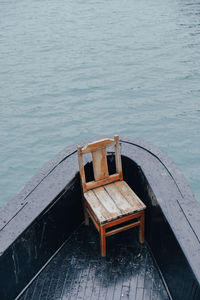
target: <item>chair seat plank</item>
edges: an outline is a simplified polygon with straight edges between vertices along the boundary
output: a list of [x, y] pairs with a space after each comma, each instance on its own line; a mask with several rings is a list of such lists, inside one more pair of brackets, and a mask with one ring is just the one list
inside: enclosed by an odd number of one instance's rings
[[104, 223], [108, 220], [112, 220], [114, 218], [109, 213], [103, 206], [95, 194], [92, 190], [89, 191], [85, 193], [84, 192], [84, 196], [91, 209], [92, 209], [98, 219], [100, 223]]
[[92, 190], [94, 191], [94, 192], [96, 196], [97, 196], [101, 203], [108, 212], [115, 218], [121, 215], [121, 212], [113, 201], [111, 197], [109, 195], [104, 188], [105, 187], [100, 187]]
[[125, 181], [118, 181], [120, 182], [116, 182], [116, 186], [120, 192], [132, 206], [135, 212], [136, 211], [140, 211], [145, 209], [146, 207], [142, 201], [139, 198], [128, 185]]
[[104, 187], [98, 187], [83, 194], [89, 206], [92, 210], [101, 225], [102, 224], [114, 220], [123, 216], [131, 214], [145, 209], [145, 206], [134, 192], [130, 188], [125, 181], [117, 182], [105, 185]]
[[133, 207], [132, 206], [126, 199], [119, 191], [117, 188], [116, 183], [112, 183], [112, 184], [107, 185], [104, 187], [105, 189], [108, 193], [114, 202], [121, 212], [121, 214], [128, 214], [132, 212], [133, 211]]

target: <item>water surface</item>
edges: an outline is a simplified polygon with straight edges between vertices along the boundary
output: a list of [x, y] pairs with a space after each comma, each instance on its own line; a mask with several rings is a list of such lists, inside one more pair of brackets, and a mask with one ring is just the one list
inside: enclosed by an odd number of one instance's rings
[[1, 192], [0, 207], [16, 194], [41, 166], [66, 146], [87, 137], [104, 134], [128, 135], [144, 139], [158, 146], [172, 158], [187, 179], [198, 200], [200, 200], [200, 86], [200, 0], [116, 0], [60, 1], [46, 0], [10, 0], [4, 1], [0, 0], [0, 167], [0, 188]]

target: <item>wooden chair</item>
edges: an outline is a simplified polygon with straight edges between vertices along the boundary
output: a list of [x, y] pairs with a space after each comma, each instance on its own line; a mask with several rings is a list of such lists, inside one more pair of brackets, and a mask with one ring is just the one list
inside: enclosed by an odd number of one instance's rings
[[[100, 234], [101, 256], [106, 256], [106, 238], [112, 235], [139, 225], [139, 239], [142, 244], [144, 241], [144, 210], [146, 207], [143, 203], [123, 179], [120, 149], [119, 140], [119, 136], [115, 135], [113, 139], [104, 139], [88, 144], [84, 147], [78, 146], [78, 157], [80, 174], [83, 192], [83, 203], [85, 223], [87, 226], [89, 223], [89, 217], [90, 217]], [[83, 159], [83, 155], [90, 152], [92, 154], [94, 177], [94, 181], [86, 182]], [[106, 147], [115, 146], [115, 157], [116, 173], [111, 175], [108, 174], [107, 155], [106, 157], [107, 151]], [[114, 225], [115, 229], [111, 229]]]

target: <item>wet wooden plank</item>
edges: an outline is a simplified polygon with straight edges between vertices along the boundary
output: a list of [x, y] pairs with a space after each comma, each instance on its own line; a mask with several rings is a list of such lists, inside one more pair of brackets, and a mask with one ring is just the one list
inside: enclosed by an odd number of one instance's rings
[[[48, 294], [49, 292], [50, 286], [53, 280], [53, 266], [51, 266], [51, 272], [52, 273], [48, 274], [48, 267], [49, 267], [48, 265], [46, 272], [43, 273], [47, 276], [45, 276], [46, 279], [43, 287], [40, 287], [40, 296], [39, 300], [45, 299], [48, 298]], [[27, 300], [31, 299], [29, 298], [27, 298]], [[41, 278], [40, 275], [39, 278]]]
[[85, 290], [84, 299], [90, 299], [92, 298], [93, 290], [95, 279], [95, 269], [92, 262], [91, 262], [89, 266], [89, 271], [87, 279], [87, 282]]
[[132, 273], [132, 275], [130, 279], [130, 288], [129, 293], [130, 299], [135, 299], [137, 287], [138, 273], [139, 272], [135, 271], [135, 268], [133, 268]]
[[[58, 271], [57, 264], [57, 260], [55, 259], [52, 263], [53, 267], [52, 265], [52, 271], [50, 272], [51, 274], [51, 280], [49, 285], [48, 285], [49, 287], [47, 297], [50, 300], [55, 300], [55, 290], [58, 282], [59, 274], [60, 272]], [[44, 299], [41, 295], [41, 300]]]
[[139, 300], [143, 300], [144, 290], [143, 288], [137, 288], [136, 293], [136, 298], [134, 299]]
[[84, 268], [82, 271], [80, 278], [79, 286], [77, 292], [77, 300], [79, 299], [81, 299], [79, 300], [84, 299], [85, 291], [86, 290], [88, 275], [89, 277], [90, 268]]
[[[99, 299], [100, 291], [102, 289], [102, 285], [101, 284], [102, 280], [104, 277], [104, 270], [101, 260], [97, 261], [96, 259], [94, 262], [93, 260], [93, 268], [95, 268], [95, 275], [94, 282], [92, 290], [92, 294], [91, 299]], [[98, 284], [95, 283], [98, 282]]]
[[[68, 299], [68, 297], [70, 294], [71, 287], [73, 283], [74, 278], [76, 275], [76, 269], [75, 267], [77, 262], [74, 258], [73, 255], [70, 261], [67, 265], [66, 268], [66, 272], [65, 279], [63, 285], [61, 289], [61, 294], [60, 299], [64, 298]], [[48, 297], [46, 298], [49, 300]]]
[[115, 267], [115, 263], [112, 262], [114, 261], [109, 261], [107, 264], [106, 273], [107, 271], [107, 281], [110, 283], [107, 285], [106, 298], [108, 300], [113, 299], [114, 292], [115, 288], [115, 281], [116, 279], [114, 275], [115, 275], [114, 271]]
[[[118, 235], [118, 238], [110, 237], [108, 240], [108, 254], [106, 259], [102, 259], [99, 254], [99, 236], [93, 225], [86, 227], [82, 225], [75, 234], [73, 234], [66, 244], [30, 286], [24, 294], [18, 300], [63, 300], [72, 299], [83, 300], [87, 299], [96, 300], [120, 300], [124, 299], [147, 300], [169, 300], [168, 296], [155, 265], [145, 243], [141, 246], [137, 241], [137, 232], [132, 231], [123, 233], [123, 235]], [[152, 278], [153, 283], [149, 284]], [[148, 275], [151, 271], [153, 275]]]
[[128, 285], [124, 285], [122, 286], [121, 295], [121, 299], [126, 300], [130, 299], [129, 298], [129, 296], [130, 286]]
[[40, 282], [40, 278], [35, 279], [34, 281], [27, 290], [26, 292], [25, 290], [25, 296], [26, 294], [25, 300], [29, 300], [34, 299], [34, 295], [36, 287], [38, 283], [39, 280]]
[[[58, 273], [57, 276], [57, 282], [54, 293], [54, 300], [59, 300], [61, 298], [62, 290], [63, 287], [65, 283], [66, 275], [66, 264], [67, 266], [70, 262], [69, 258], [68, 260], [64, 260], [63, 262], [60, 262], [59, 268], [59, 272], [56, 273]], [[46, 299], [42, 295], [41, 300]]]
[[111, 262], [106, 262], [104, 265], [103, 270], [104, 268], [104, 273], [102, 278], [100, 291], [99, 295], [98, 300], [103, 300], [107, 299], [108, 290], [110, 286], [110, 278], [111, 266]]

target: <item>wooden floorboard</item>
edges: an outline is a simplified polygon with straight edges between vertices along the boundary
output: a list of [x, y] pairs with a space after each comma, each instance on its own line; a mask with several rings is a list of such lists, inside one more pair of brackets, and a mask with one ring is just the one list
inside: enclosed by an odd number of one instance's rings
[[97, 231], [92, 224], [88, 227], [82, 224], [76, 232], [74, 232], [66, 244], [33, 282], [18, 300], [64, 300], [70, 299], [79, 300], [87, 299], [96, 300], [104, 299], [113, 300], [129, 299], [134, 300], [169, 300], [168, 296], [153, 260], [146, 245], [138, 243], [138, 230], [135, 228], [111, 237], [107, 238], [107, 257], [103, 259], [100, 255], [99, 242], [99, 236]]

